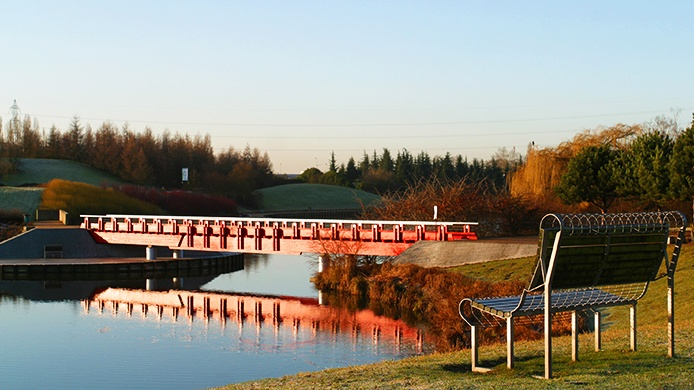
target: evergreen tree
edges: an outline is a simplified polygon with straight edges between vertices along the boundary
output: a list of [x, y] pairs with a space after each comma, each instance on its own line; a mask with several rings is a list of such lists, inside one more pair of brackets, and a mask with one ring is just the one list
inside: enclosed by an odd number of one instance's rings
[[345, 171], [346, 180], [349, 186], [353, 187], [358, 179], [359, 177], [359, 171], [356, 166], [355, 161], [352, 157], [350, 157], [347, 164]]
[[82, 162], [84, 158], [83, 141], [84, 133], [84, 129], [78, 116], [74, 116], [71, 121], [68, 131], [67, 136], [63, 138], [65, 142], [66, 156], [70, 160]]
[[655, 206], [660, 209], [668, 198], [670, 186], [670, 159], [673, 148], [673, 140], [668, 134], [658, 131], [650, 131], [639, 136], [631, 145], [626, 156], [624, 168], [626, 172], [622, 186], [622, 192], [637, 197], [649, 206]]
[[674, 196], [680, 199], [691, 199], [694, 213], [694, 115], [692, 124], [680, 134], [675, 141], [670, 162], [671, 182], [671, 189]]
[[568, 204], [573, 204], [581, 202], [588, 202], [599, 208], [605, 214], [619, 194], [620, 153], [606, 145], [601, 146], [590, 146], [585, 148], [570, 160], [555, 190], [561, 200]]
[[362, 178], [368, 172], [371, 167], [371, 163], [368, 154], [364, 151], [362, 159], [359, 164], [359, 168], [360, 174]]
[[334, 151], [332, 151], [331, 154], [331, 156], [329, 164], [329, 171], [332, 172], [337, 172], [337, 165]]
[[424, 150], [417, 155], [414, 161], [414, 173], [415, 177], [419, 179], [428, 180], [432, 178], [433, 168], [432, 164], [431, 159], [428, 154]]
[[391, 156], [390, 152], [387, 148], [383, 148], [383, 153], [378, 164], [378, 168], [384, 171], [389, 172], [393, 172], [394, 170], [394, 163]]
[[404, 149], [398, 152], [396, 157], [395, 164], [395, 174], [401, 185], [406, 183], [410, 183], [414, 181], [414, 160], [412, 156], [408, 150]]

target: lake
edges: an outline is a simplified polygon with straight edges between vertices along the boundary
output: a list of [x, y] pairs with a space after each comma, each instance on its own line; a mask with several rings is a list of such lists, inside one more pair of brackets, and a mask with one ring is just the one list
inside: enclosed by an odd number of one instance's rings
[[[369, 311], [355, 312], [319, 304], [319, 294], [309, 281], [316, 268], [316, 259], [306, 256], [268, 255], [245, 255], [244, 270], [214, 277], [188, 278], [179, 281], [79, 282], [0, 281], [0, 389], [44, 388], [77, 389], [110, 388], [184, 389], [203, 388], [259, 379], [402, 358], [432, 351], [421, 331], [390, 319], [380, 318]], [[184, 289], [223, 298], [231, 302], [239, 297], [246, 299], [246, 310], [251, 310], [251, 302], [282, 302], [282, 322], [247, 315], [240, 321], [233, 316], [174, 313], [167, 308], [157, 309], [150, 305], [148, 310], [138, 302], [118, 305], [94, 301], [95, 294], [135, 292], [145, 300], [164, 294], [150, 290], [173, 291], [173, 296], [183, 296]]]

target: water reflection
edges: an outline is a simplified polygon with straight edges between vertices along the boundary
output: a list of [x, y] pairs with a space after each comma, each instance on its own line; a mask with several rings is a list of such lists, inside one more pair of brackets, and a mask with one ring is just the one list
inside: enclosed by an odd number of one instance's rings
[[218, 276], [207, 276], [205, 277], [194, 277], [163, 279], [131, 280], [89, 281], [0, 281], [0, 295], [16, 297], [32, 301], [42, 301], [46, 302], [57, 301], [79, 301], [90, 298], [95, 292], [109, 288], [126, 288], [156, 290], [166, 290], [171, 289], [184, 283], [187, 289], [198, 289], [216, 278]]
[[153, 316], [160, 321], [165, 312], [170, 314], [174, 322], [182, 312], [190, 322], [199, 317], [209, 323], [210, 319], [218, 321], [224, 326], [229, 318], [241, 327], [245, 324], [256, 327], [273, 326], [279, 333], [282, 327], [290, 327], [293, 334], [297, 334], [300, 327], [309, 327], [313, 333], [347, 334], [351, 336], [353, 343], [357, 343], [359, 337], [368, 337], [376, 346], [383, 339], [399, 349], [403, 342], [413, 345], [415, 353], [422, 353], [423, 335], [421, 331], [407, 325], [404, 321], [376, 315], [370, 310], [351, 311], [335, 307], [321, 305], [318, 299], [281, 296], [203, 292], [193, 292], [181, 290], [155, 291], [136, 289], [109, 288], [81, 302], [87, 314], [94, 309], [103, 314], [105, 308], [110, 308], [113, 315], [117, 314], [120, 308], [124, 308], [129, 316], [139, 313], [142, 318]]
[[[244, 270], [215, 276], [195, 278], [149, 280], [131, 281], [52, 282], [0, 281], [0, 343], [6, 353], [0, 355], [0, 383], [2, 388], [148, 388], [181, 389], [214, 387], [231, 383], [400, 358], [430, 351], [426, 336], [401, 322], [380, 317], [369, 311], [356, 311], [351, 308], [318, 304], [318, 294], [309, 280], [315, 269], [313, 259], [299, 256], [248, 256]], [[170, 301], [158, 301], [160, 294]]]

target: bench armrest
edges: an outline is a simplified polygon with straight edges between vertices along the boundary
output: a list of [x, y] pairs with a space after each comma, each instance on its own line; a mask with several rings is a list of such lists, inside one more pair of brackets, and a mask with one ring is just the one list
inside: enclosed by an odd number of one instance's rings
[[[498, 314], [496, 315], [479, 308], [473, 306], [474, 298], [465, 298], [459, 302], [459, 314], [461, 317], [468, 325], [473, 326], [485, 324], [489, 324], [489, 317], [484, 322], [481, 317], [485, 317], [483, 313], [487, 313], [487, 316], [493, 316], [494, 317], [499, 318]], [[523, 305], [527, 295], [535, 290], [524, 289], [522, 293], [518, 296], [512, 296], [508, 298], [517, 297], [519, 298], [517, 306], [511, 310], [502, 312], [510, 314], [509, 317], [512, 317], [514, 312], [518, 311]], [[480, 316], [476, 315], [475, 311], [479, 312]]]
[[473, 308], [472, 307], [472, 299], [468, 298], [465, 298], [459, 302], [459, 314], [464, 321], [471, 326], [479, 325], [479, 321], [475, 318], [473, 318], [472, 313]]

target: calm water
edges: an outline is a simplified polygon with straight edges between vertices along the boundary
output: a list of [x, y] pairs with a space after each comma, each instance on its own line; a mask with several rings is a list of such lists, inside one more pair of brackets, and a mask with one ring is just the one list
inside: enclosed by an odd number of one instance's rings
[[[287, 323], [277, 327], [267, 323], [227, 321], [223, 322], [216, 318], [190, 318], [182, 314], [175, 318], [167, 313], [159, 317], [151, 312], [144, 316], [139, 312], [128, 314], [126, 310], [86, 310], [82, 300], [109, 286], [145, 290], [145, 282], [134, 283], [60, 282], [0, 282], [0, 389], [63, 388], [148, 388], [181, 389], [204, 388], [257, 379], [400, 358], [431, 351], [426, 344], [420, 345], [405, 336], [401, 341], [383, 334], [375, 337], [366, 326], [358, 332], [326, 326], [312, 327], [305, 321], [299, 325]], [[266, 294], [299, 297], [318, 298], [318, 293], [308, 280], [316, 268], [310, 257], [273, 255], [269, 256], [247, 256], [245, 270], [214, 277], [182, 280], [182, 289], [237, 293]], [[165, 280], [156, 286], [162, 291], [172, 287]], [[352, 314], [352, 318], [370, 313]]]

